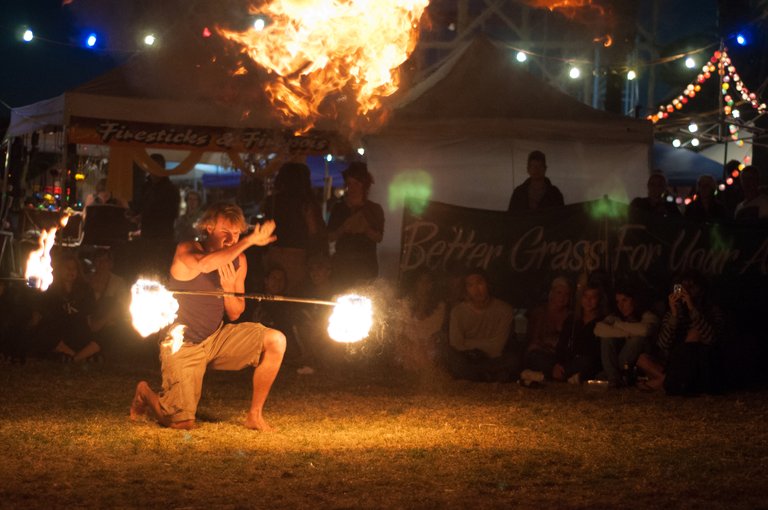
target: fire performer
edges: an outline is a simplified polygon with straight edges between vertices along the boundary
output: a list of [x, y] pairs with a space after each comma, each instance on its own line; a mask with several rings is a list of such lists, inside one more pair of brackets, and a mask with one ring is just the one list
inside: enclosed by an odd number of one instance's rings
[[[252, 401], [244, 424], [247, 428], [265, 431], [271, 429], [262, 416], [263, 406], [281, 365], [286, 345], [283, 333], [258, 323], [221, 323], [224, 314], [231, 320], [237, 319], [245, 309], [245, 300], [241, 297], [185, 294], [178, 296], [179, 309], [176, 321], [167, 331], [183, 326], [184, 342], [177, 352], [164, 341], [160, 354], [163, 390], [158, 396], [145, 380], [138, 383], [130, 411], [130, 419], [135, 420], [144, 413], [155, 418], [161, 425], [177, 429], [192, 429], [195, 425], [195, 415], [206, 367], [223, 370], [238, 370], [254, 365]], [[207, 235], [202, 242], [185, 241], [178, 244], [171, 266], [169, 288], [178, 291], [217, 291], [243, 293], [247, 269], [244, 251], [251, 246], [264, 246], [274, 241], [275, 222], [269, 221], [256, 226], [252, 233], [241, 237], [247, 226], [241, 209], [235, 205], [220, 202], [209, 207], [198, 222], [198, 228]]]

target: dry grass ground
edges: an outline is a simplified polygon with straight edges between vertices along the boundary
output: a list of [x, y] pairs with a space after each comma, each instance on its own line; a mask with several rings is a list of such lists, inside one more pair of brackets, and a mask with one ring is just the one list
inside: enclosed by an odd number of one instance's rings
[[130, 423], [126, 415], [136, 381], [145, 377], [156, 387], [160, 376], [153, 363], [70, 366], [36, 362], [21, 366], [0, 365], [0, 508], [480, 508], [768, 508], [768, 429], [766, 425], [768, 391], [682, 399], [633, 391], [611, 391], [555, 385], [532, 391], [514, 384], [498, 385], [446, 381], [427, 385], [367, 369], [301, 376], [287, 369], [281, 375], [268, 402], [267, 417], [279, 431], [268, 434], [251, 432], [241, 427], [250, 394], [250, 373], [208, 373], [199, 415], [200, 427], [190, 432], [167, 430], [148, 422]]

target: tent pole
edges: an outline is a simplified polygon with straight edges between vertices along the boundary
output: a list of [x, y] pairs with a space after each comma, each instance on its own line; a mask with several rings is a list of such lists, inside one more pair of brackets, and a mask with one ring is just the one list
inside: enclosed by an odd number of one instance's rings
[[[5, 220], [6, 206], [8, 202], [8, 177], [10, 166], [11, 139], [9, 138], [4, 141], [3, 145], [5, 146], [5, 156], [3, 164], [3, 170], [4, 168], [2, 183], [2, 195], [0, 201], [0, 220]], [[0, 225], [0, 230], [2, 230], [2, 225]]]

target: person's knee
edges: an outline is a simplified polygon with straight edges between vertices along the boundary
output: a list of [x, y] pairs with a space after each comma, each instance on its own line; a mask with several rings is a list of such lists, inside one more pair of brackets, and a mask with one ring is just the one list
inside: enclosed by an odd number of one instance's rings
[[276, 352], [281, 354], [285, 352], [286, 346], [286, 338], [284, 334], [278, 330], [270, 329], [266, 334], [264, 340], [264, 351]]

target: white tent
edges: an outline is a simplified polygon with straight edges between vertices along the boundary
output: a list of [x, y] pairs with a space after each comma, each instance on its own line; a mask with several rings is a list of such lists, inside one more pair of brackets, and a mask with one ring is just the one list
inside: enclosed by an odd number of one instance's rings
[[429, 199], [457, 205], [505, 211], [513, 189], [527, 178], [527, 155], [534, 149], [546, 153], [549, 179], [563, 192], [566, 203], [585, 201], [608, 195], [615, 199], [626, 200], [645, 193], [653, 135], [651, 123], [593, 109], [531, 75], [515, 62], [512, 53], [480, 37], [456, 51], [428, 78], [404, 93], [397, 101], [388, 123], [378, 132], [366, 139], [366, 155], [375, 181], [370, 198], [384, 205], [386, 218], [385, 233], [379, 252], [382, 275], [389, 277], [397, 275], [403, 207], [399, 192], [404, 189], [429, 190]]

